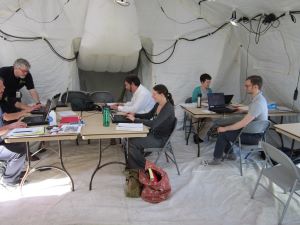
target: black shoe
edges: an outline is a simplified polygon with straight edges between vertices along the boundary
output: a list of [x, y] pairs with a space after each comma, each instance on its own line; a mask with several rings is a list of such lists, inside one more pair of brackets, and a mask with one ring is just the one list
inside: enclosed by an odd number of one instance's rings
[[[33, 161], [37, 161], [41, 159], [37, 156], [35, 155], [30, 155], [30, 160]], [[27, 160], [27, 159], [26, 158], [26, 160]]]
[[196, 134], [194, 134], [193, 139], [195, 144], [198, 144], [203, 142], [203, 140]]
[[151, 155], [153, 153], [151, 152], [144, 152], [144, 157], [147, 157]]

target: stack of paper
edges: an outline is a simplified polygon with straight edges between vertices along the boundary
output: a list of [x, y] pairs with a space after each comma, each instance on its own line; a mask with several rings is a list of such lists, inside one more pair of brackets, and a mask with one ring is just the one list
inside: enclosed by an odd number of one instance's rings
[[22, 128], [16, 128], [10, 131], [7, 135], [8, 136], [20, 137], [21, 136], [34, 136], [41, 135], [45, 133], [45, 129], [44, 126], [39, 126], [41, 127]]
[[59, 133], [80, 133], [82, 125], [80, 124], [65, 124], [61, 126]]
[[118, 123], [117, 127], [116, 125], [116, 130], [132, 131], [143, 131], [143, 124], [141, 123]]

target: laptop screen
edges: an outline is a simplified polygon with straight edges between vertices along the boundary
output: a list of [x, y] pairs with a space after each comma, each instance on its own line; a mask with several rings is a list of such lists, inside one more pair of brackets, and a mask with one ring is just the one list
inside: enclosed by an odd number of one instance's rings
[[225, 105], [225, 100], [224, 93], [209, 93], [208, 96], [208, 102], [209, 108], [222, 107]]
[[45, 111], [43, 117], [44, 115], [44, 119], [47, 119], [49, 113], [50, 113], [52, 106], [51, 108], [52, 102], [50, 99], [48, 99], [45, 107]]
[[51, 105], [51, 109], [55, 109], [58, 103], [59, 98], [61, 94], [59, 93], [53, 96], [51, 102], [52, 100]]

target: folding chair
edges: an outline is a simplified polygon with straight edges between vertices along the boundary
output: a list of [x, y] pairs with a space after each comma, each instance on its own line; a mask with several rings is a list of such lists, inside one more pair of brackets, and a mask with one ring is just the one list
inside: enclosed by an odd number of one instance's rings
[[[252, 194], [250, 199], [253, 199], [256, 191], [258, 187], [258, 185], [262, 186], [265, 190], [269, 192], [285, 206], [279, 220], [278, 224], [281, 225], [291, 199], [294, 193], [300, 196], [296, 191], [300, 190], [300, 169], [296, 166], [294, 164], [288, 156], [281, 151], [276, 148], [265, 142], [262, 142], [262, 147], [266, 155], [265, 165], [262, 169], [259, 176]], [[276, 196], [265, 186], [260, 182], [262, 175], [266, 177], [272, 182], [284, 190], [284, 193], [290, 192], [288, 199], [285, 203]], [[271, 161], [272, 160], [279, 164], [273, 165]]]
[[[245, 161], [252, 153], [257, 152], [262, 152], [261, 146], [260, 145], [260, 141], [265, 141], [265, 135], [270, 125], [270, 123], [267, 119], [266, 121], [254, 121], [250, 122], [247, 126], [243, 128], [239, 134], [234, 142], [232, 143], [231, 148], [228, 152], [229, 153], [233, 151], [233, 147], [238, 144], [240, 161], [240, 173], [242, 177], [243, 175], [242, 163], [243, 164], [242, 156], [241, 151], [242, 153], [242, 148], [250, 148], [250, 150], [246, 156]], [[254, 135], [257, 134], [261, 135], [261, 137], [255, 145], [250, 145], [242, 144], [242, 134]]]
[[155, 152], [157, 153], [157, 157], [155, 161], [155, 165], [157, 163], [162, 153], [164, 153], [166, 158], [167, 162], [169, 162], [169, 158], [175, 165], [179, 176], [180, 174], [180, 173], [176, 160], [174, 153], [172, 148], [171, 141], [170, 141], [172, 137], [175, 132], [176, 127], [177, 123], [177, 119], [176, 117], [173, 124], [173, 128], [171, 133], [169, 137], [166, 142], [162, 148], [148, 148], [144, 149], [144, 152]]
[[[188, 117], [187, 113], [185, 112], [184, 111], [183, 125], [183, 130], [186, 131], [186, 127], [187, 127], [186, 123], [187, 123], [189, 118]], [[185, 102], [186, 103], [192, 103], [192, 97], [190, 97], [186, 99]]]
[[91, 100], [96, 103], [109, 103], [114, 102], [114, 97], [110, 92], [106, 91], [96, 91], [91, 93], [90, 92], [90, 96], [89, 94]]

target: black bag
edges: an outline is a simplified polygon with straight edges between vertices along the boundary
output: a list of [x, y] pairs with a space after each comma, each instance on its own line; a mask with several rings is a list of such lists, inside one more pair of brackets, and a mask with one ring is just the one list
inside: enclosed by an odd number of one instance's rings
[[92, 101], [88, 99], [79, 98], [75, 98], [70, 100], [72, 110], [75, 111], [89, 111], [96, 110], [97, 108], [97, 107]]

